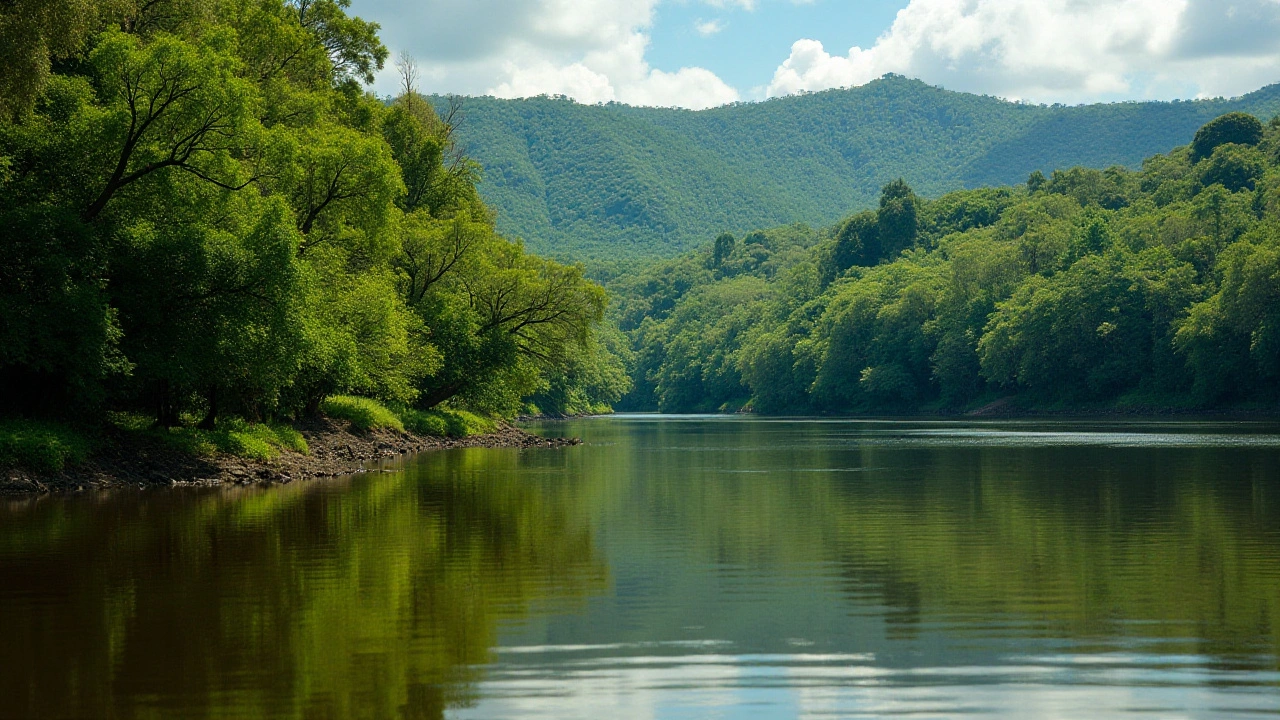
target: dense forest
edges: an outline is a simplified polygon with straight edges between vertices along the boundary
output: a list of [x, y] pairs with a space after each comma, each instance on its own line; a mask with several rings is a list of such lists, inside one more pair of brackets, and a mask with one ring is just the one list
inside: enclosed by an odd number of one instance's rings
[[601, 278], [657, 257], [670, 257], [694, 248], [719, 231], [743, 232], [797, 221], [823, 227], [852, 211], [875, 207], [881, 186], [900, 177], [922, 196], [935, 197], [955, 190], [1022, 182], [1030, 173], [1078, 166], [1140, 168], [1144, 158], [1190, 142], [1196, 129], [1219, 115], [1240, 110], [1267, 120], [1280, 111], [1280, 86], [1272, 86], [1235, 100], [1101, 104], [1075, 107], [1030, 105], [945, 90], [899, 76], [889, 76], [864, 86], [696, 111], [611, 105], [582, 105], [565, 98], [467, 98], [458, 129], [459, 142], [484, 166], [483, 198], [499, 211], [498, 229], [525, 239], [532, 250], [562, 259], [587, 260]]
[[611, 347], [620, 337], [601, 328], [607, 295], [576, 267], [545, 260], [497, 234], [492, 213], [476, 195], [477, 165], [458, 150], [449, 114], [439, 114], [419, 91], [411, 58], [399, 62], [404, 87], [395, 99], [378, 98], [364, 88], [388, 59], [376, 25], [347, 14], [349, 0], [21, 0], [0, 12], [0, 401], [0, 415], [55, 416], [85, 420], [113, 411], [149, 414], [161, 427], [196, 424], [213, 429], [225, 416], [264, 420], [297, 417], [336, 393], [358, 394], [410, 409], [454, 406], [502, 416], [534, 407], [555, 413], [603, 408], [626, 390], [627, 374]]
[[[622, 407], [681, 411], [749, 408], [762, 413], [918, 412], [966, 409], [1012, 395], [1037, 407], [1201, 407], [1274, 403], [1280, 355], [1280, 123], [1222, 109], [1244, 103], [1270, 108], [1272, 90], [1237, 101], [1044, 109], [947, 92], [895, 77], [868, 87], [703, 113], [580, 105], [547, 98], [503, 104], [481, 99], [464, 108], [474, 132], [485, 125], [486, 107], [536, 111], [537, 147], [555, 147], [567, 178], [610, 152], [614, 162], [652, 168], [665, 156], [644, 144], [660, 136], [681, 145], [667, 197], [700, 204], [698, 228], [807, 214], [791, 197], [826, 207], [889, 172], [903, 176], [879, 187], [875, 205], [819, 232], [802, 225], [718, 236], [704, 248], [613, 278], [614, 304], [580, 267], [538, 257], [498, 232], [501, 218], [478, 194], [483, 169], [459, 139], [458, 104], [421, 95], [412, 58], [400, 58], [401, 93], [378, 99], [364, 88], [388, 59], [375, 25], [347, 14], [347, 0], [26, 0], [5, 17], [6, 57], [0, 80], [0, 416], [95, 419], [122, 412], [148, 417], [160, 428], [298, 418], [337, 394], [374, 398], [407, 413], [450, 407], [505, 417], [524, 412], [579, 413]], [[922, 193], [985, 179], [977, 150], [1011, 172], [1099, 137], [1128, 153], [1180, 134], [1179, 123], [1210, 114], [1191, 144], [1129, 168], [1035, 171], [1017, 186], [959, 190], [928, 201]], [[666, 212], [653, 196], [599, 197], [616, 186], [592, 175], [591, 187], [555, 184], [563, 199], [598, 213]], [[750, 164], [792, 155], [801, 190], [781, 176], [752, 190]], [[848, 147], [798, 153], [794, 139], [802, 133]], [[578, 253], [599, 239], [587, 225], [570, 225]], [[497, 161], [488, 168], [489, 185], [509, 188], [509, 167]], [[741, 142], [739, 165], [705, 165]], [[852, 114], [836, 112], [852, 97], [881, 99]], [[1017, 146], [1055, 126], [1055, 140]], [[574, 128], [564, 118], [613, 118]], [[876, 122], [864, 121], [873, 107], [894, 109]], [[825, 102], [833, 110], [825, 123], [811, 113]], [[784, 204], [770, 210], [759, 198], [771, 192]], [[680, 235], [692, 227], [677, 219], [665, 228]], [[789, 125], [771, 145], [762, 135]]]
[[1280, 389], [1280, 119], [1265, 125], [1251, 114], [1228, 113], [1201, 127], [1190, 145], [1145, 160], [1141, 170], [1072, 168], [1046, 175], [1036, 171], [1022, 185], [957, 191], [929, 201], [900, 179], [883, 186], [877, 206], [819, 232], [795, 225], [736, 237], [726, 232], [704, 248], [612, 282], [618, 322], [634, 341], [636, 387], [626, 405], [672, 412], [749, 409], [765, 413], [872, 413], [964, 410], [1016, 395], [1016, 403], [1033, 408], [1136, 408], [1275, 407]]

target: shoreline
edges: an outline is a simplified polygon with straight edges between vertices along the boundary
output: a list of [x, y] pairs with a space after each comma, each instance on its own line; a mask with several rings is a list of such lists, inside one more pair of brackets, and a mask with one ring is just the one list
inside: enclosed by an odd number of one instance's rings
[[323, 417], [308, 419], [295, 426], [307, 441], [309, 454], [284, 450], [268, 461], [219, 453], [208, 456], [194, 456], [150, 439], [115, 432], [83, 463], [51, 474], [19, 469], [0, 470], [0, 495], [26, 495], [77, 492], [117, 488], [202, 487], [282, 484], [370, 472], [368, 464], [429, 451], [473, 447], [500, 448], [553, 448], [581, 444], [578, 438], [545, 438], [510, 425], [501, 425], [495, 432], [459, 438], [428, 436], [377, 429], [362, 433], [352, 431], [347, 422]]

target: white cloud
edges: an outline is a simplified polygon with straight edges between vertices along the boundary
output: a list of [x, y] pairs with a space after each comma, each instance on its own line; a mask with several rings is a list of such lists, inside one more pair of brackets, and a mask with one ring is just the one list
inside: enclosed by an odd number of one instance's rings
[[708, 21], [704, 21], [700, 20], [695, 22], [694, 27], [695, 31], [700, 35], [704, 37], [715, 35], [723, 30], [723, 25], [719, 19], [715, 19]]
[[757, 0], [703, 0], [704, 4], [719, 8], [730, 8], [737, 7], [749, 11], [754, 11], [757, 6]]
[[789, 57], [778, 67], [767, 91], [770, 96], [862, 84], [891, 71], [953, 89], [1048, 102], [1075, 102], [1122, 97], [1160, 97], [1239, 94], [1280, 79], [1280, 0], [912, 0], [873, 46], [832, 55], [816, 40], [802, 39], [793, 44]]
[[[563, 94], [585, 103], [616, 101], [638, 104], [704, 108], [738, 100], [740, 94], [710, 71], [702, 68], [683, 68], [671, 73], [651, 68], [645, 58], [657, 0], [421, 0], [409, 5], [400, 0], [359, 0], [356, 11], [382, 22], [384, 42], [395, 52], [407, 49], [419, 63], [425, 79], [423, 90], [430, 93], [441, 87], [456, 93], [522, 97], [543, 94]], [[383, 92], [394, 91], [394, 72], [388, 68], [380, 77], [376, 87]]]
[[565, 65], [534, 57], [508, 62], [504, 71], [509, 78], [488, 91], [499, 97], [526, 97], [541, 94], [563, 94], [585, 103], [618, 101], [634, 105], [677, 106], [698, 109], [736, 101], [739, 97], [737, 91], [720, 80], [713, 72], [700, 68], [684, 68], [672, 73], [650, 68], [643, 58], [648, 39], [644, 34], [636, 32], [624, 37], [617, 46], [588, 52], [579, 60]]

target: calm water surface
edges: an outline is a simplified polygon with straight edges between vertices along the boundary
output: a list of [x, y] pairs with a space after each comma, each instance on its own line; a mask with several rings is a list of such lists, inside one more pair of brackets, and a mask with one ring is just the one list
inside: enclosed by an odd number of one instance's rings
[[1280, 716], [1280, 426], [1254, 423], [764, 421], [747, 419], [620, 416], [535, 426], [538, 433], [580, 435], [586, 445], [556, 450], [466, 450], [427, 454], [379, 475], [264, 489], [145, 491], [0, 501], [0, 717], [593, 718], [830, 718], [853, 717], [1218, 718]]

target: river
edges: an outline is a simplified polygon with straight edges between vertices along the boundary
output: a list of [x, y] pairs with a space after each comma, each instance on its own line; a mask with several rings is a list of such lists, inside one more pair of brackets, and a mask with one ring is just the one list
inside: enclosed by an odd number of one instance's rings
[[0, 717], [225, 718], [841, 718], [848, 717], [1223, 718], [1280, 715], [1280, 425], [1257, 422], [1125, 421], [855, 421], [622, 415], [534, 425], [536, 433], [581, 436], [584, 445], [550, 450], [469, 449], [429, 453], [352, 478], [285, 486], [122, 491], [0, 500]]

